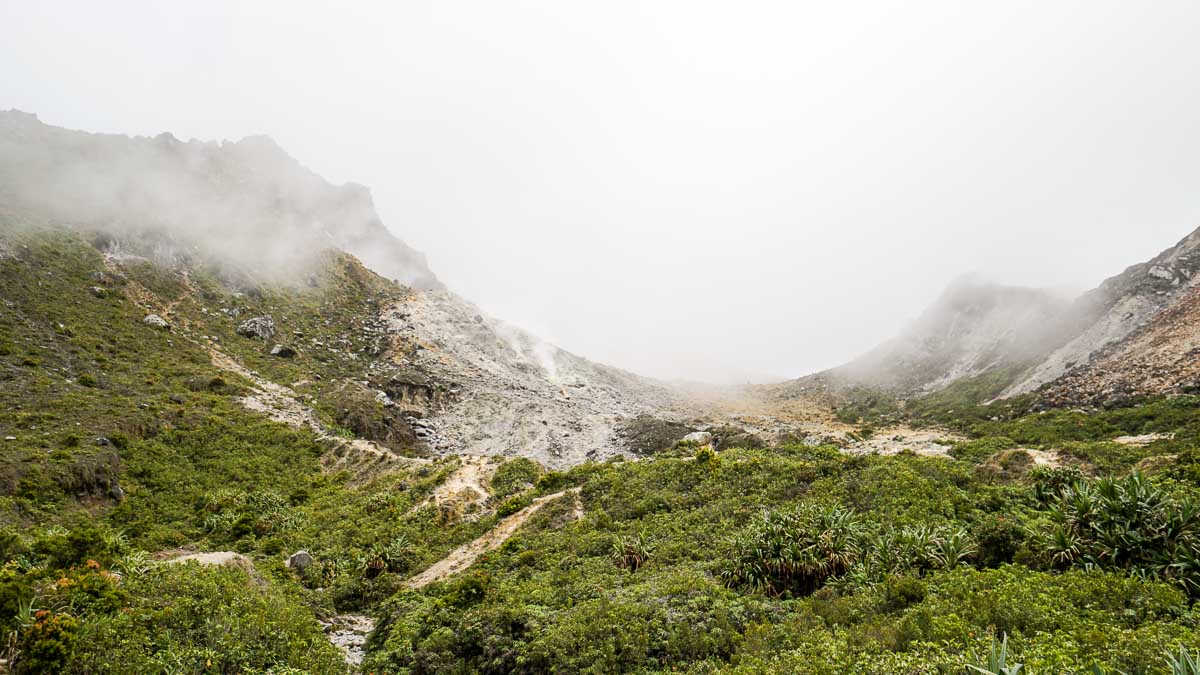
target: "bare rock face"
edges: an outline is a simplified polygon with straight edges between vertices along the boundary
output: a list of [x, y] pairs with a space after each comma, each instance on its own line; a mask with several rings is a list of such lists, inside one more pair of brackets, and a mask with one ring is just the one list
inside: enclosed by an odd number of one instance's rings
[[266, 341], [271, 340], [276, 334], [276, 324], [270, 316], [264, 316], [248, 319], [239, 324], [236, 331], [240, 335], [255, 339]]
[[[484, 316], [476, 307], [447, 291], [418, 292], [383, 313], [394, 339], [390, 360], [404, 373], [379, 382], [375, 387], [387, 393], [397, 409], [410, 413], [416, 433], [437, 452], [454, 454], [525, 456], [557, 469], [634, 452], [626, 430], [630, 421], [641, 416], [670, 422], [673, 393], [655, 382], [578, 357], [504, 323]], [[681, 425], [670, 443], [692, 430]]]
[[1199, 375], [1194, 364], [1195, 331], [1191, 328], [1200, 317], [1196, 291], [1200, 278], [1200, 229], [1149, 261], [1134, 265], [1077, 300], [1073, 312], [1080, 327], [1071, 339], [1048, 355], [1040, 364], [1002, 394], [1006, 397], [1032, 392], [1053, 382], [1047, 393], [1049, 402], [1095, 401], [1137, 393], [1158, 393], [1181, 385]]

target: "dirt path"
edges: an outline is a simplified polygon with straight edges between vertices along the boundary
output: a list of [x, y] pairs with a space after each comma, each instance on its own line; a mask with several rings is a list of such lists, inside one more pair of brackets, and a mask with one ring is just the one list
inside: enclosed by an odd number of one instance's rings
[[262, 378], [210, 343], [206, 348], [214, 365], [221, 370], [240, 376], [252, 382], [254, 386], [253, 394], [239, 398], [240, 403], [249, 410], [263, 414], [273, 420], [297, 428], [310, 430], [322, 440], [344, 443], [358, 452], [411, 463], [427, 463], [428, 460], [403, 457], [376, 443], [365, 439], [346, 439], [332, 433], [321, 424], [314, 410], [300, 402], [298, 394], [290, 388]]
[[1022, 448], [1031, 458], [1036, 466], [1041, 466], [1053, 468], [1057, 468], [1062, 466], [1061, 457], [1057, 451], [1053, 450], [1043, 450], [1028, 448]]
[[436, 505], [463, 497], [466, 492], [468, 497], [463, 501], [464, 506], [474, 502], [482, 507], [489, 497], [489, 493], [485, 485], [495, 473], [503, 459], [488, 456], [460, 455], [461, 465], [437, 487], [429, 497], [412, 508], [411, 513], [432, 504]]
[[947, 431], [935, 429], [916, 429], [900, 426], [877, 431], [871, 438], [852, 442], [843, 448], [843, 452], [850, 454], [865, 454], [894, 455], [904, 451], [910, 451], [920, 456], [949, 458], [950, 442], [966, 440], [965, 437]]
[[568, 494], [578, 494], [579, 488], [574, 488], [535, 499], [529, 506], [499, 522], [496, 527], [477, 539], [454, 550], [447, 557], [405, 582], [405, 587], [416, 589], [450, 577], [470, 567], [480, 556], [499, 547], [506, 541], [532, 516], [548, 503]]

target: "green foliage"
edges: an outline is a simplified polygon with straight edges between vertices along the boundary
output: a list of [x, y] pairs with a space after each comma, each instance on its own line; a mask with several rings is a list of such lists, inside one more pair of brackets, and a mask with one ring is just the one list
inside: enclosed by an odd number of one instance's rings
[[1181, 647], [1177, 654], [1168, 654], [1167, 658], [1167, 662], [1170, 669], [1171, 675], [1200, 675], [1200, 655], [1194, 655]]
[[811, 594], [828, 580], [846, 574], [861, 556], [862, 524], [854, 514], [843, 508], [814, 505], [792, 510], [777, 510], [764, 513], [734, 542], [736, 556], [721, 576], [730, 584], [764, 592], [774, 596], [788, 594], [800, 596]]
[[79, 625], [78, 621], [69, 615], [42, 610], [37, 612], [34, 622], [21, 632], [18, 655], [13, 668], [15, 673], [56, 673], [65, 672], [78, 637]]
[[501, 465], [496, 471], [491, 480], [489, 487], [494, 499], [501, 501], [535, 486], [542, 475], [542, 469], [540, 465], [530, 459], [521, 457], [512, 459]]
[[1055, 568], [1094, 567], [1124, 570], [1135, 575], [1173, 580], [1194, 596], [1200, 595], [1200, 505], [1188, 498], [1175, 499], [1168, 491], [1136, 472], [1124, 478], [1116, 479], [1077, 480], [1059, 488], [1049, 510], [1049, 522], [1039, 533], [1038, 546], [1045, 559]]
[[132, 601], [128, 608], [83, 625], [73, 654], [71, 670], [79, 672], [239, 672], [292, 668], [311, 672], [344, 672], [345, 666], [338, 651], [324, 639], [319, 625], [310, 612], [288, 593], [257, 583], [243, 570], [230, 567], [203, 567], [194, 564], [162, 566], [129, 581], [128, 593]]
[[[31, 672], [341, 672], [346, 668], [315, 619], [355, 610], [379, 617], [365, 672], [651, 672], [962, 673], [970, 663], [997, 673], [1019, 661], [1030, 672], [1156, 672], [1193, 666], [1199, 626], [1188, 596], [1197, 592], [1195, 495], [1200, 485], [1200, 397], [1142, 399], [1114, 409], [1031, 411], [1028, 399], [983, 406], [1004, 383], [1004, 374], [963, 383], [906, 404], [865, 390], [838, 413], [868, 433], [896, 420], [951, 426], [969, 436], [946, 458], [847, 456], [834, 446], [766, 448], [737, 428], [716, 429], [719, 452], [675, 440], [691, 429], [651, 418], [633, 420], [626, 432], [654, 457], [545, 472], [529, 459], [505, 461], [490, 482], [491, 510], [439, 512], [428, 499], [456, 465], [451, 459], [410, 467], [369, 459], [248, 412], [236, 400], [251, 383], [216, 369], [196, 335], [213, 336], [220, 348], [273, 381], [296, 384], [328, 427], [347, 437], [367, 435], [407, 452], [422, 452], [376, 396], [370, 365], [382, 346], [361, 323], [403, 292], [337, 255], [326, 260], [313, 285], [245, 288], [200, 263], [185, 276], [150, 265], [125, 265], [118, 276], [75, 234], [28, 238], [23, 260], [0, 262], [0, 428], [9, 436], [0, 459], [0, 630]], [[578, 487], [584, 515], [574, 513], [574, 498], [547, 502], [506, 543], [445, 582], [410, 590], [402, 582], [546, 494]], [[235, 335], [236, 317], [271, 314], [299, 348], [295, 359], [270, 358], [263, 343]], [[255, 569], [158, 564], [152, 553], [177, 548], [241, 551]], [[1074, 468], [1035, 467], [1020, 447], [1052, 449]], [[172, 332], [144, 326], [146, 301], [171, 309]], [[1117, 435], [1174, 433], [1144, 449], [1112, 442]], [[284, 568], [283, 558], [302, 548], [315, 559], [305, 570]], [[1152, 480], [1127, 474], [1150, 458], [1158, 469]]]
[[649, 560], [654, 548], [654, 544], [646, 538], [644, 533], [640, 532], [636, 535], [629, 537], [617, 536], [612, 543], [610, 556], [618, 568], [627, 570], [632, 573], [636, 572]]

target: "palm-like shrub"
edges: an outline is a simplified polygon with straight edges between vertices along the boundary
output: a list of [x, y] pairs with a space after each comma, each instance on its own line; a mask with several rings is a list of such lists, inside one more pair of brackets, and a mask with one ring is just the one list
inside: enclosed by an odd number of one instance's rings
[[915, 572], [919, 573], [934, 569], [951, 569], [963, 563], [976, 554], [978, 548], [965, 530], [920, 524], [916, 526], [885, 530], [865, 540], [863, 563], [866, 568], [864, 577], [870, 580], [878, 580], [889, 574]]
[[849, 510], [835, 506], [808, 505], [798, 508], [764, 512], [734, 541], [735, 554], [730, 566], [721, 573], [727, 584], [761, 591], [774, 596], [788, 594], [803, 596], [813, 593], [829, 579], [844, 575], [862, 556], [862, 526], [857, 516]]
[[1200, 595], [1200, 507], [1191, 501], [1176, 499], [1136, 471], [1128, 477], [1079, 480], [1059, 486], [1050, 504], [1050, 523], [1035, 534], [1045, 560], [1054, 568], [1095, 567], [1126, 570], [1136, 575], [1173, 580], [1181, 585], [1193, 596]]
[[622, 569], [628, 570], [632, 573], [641, 568], [648, 560], [654, 549], [653, 543], [646, 538], [644, 534], [639, 532], [636, 536], [627, 537], [619, 536], [614, 539], [610, 548], [610, 556], [615, 564]]
[[940, 569], [953, 569], [976, 554], [977, 547], [964, 529], [946, 531], [934, 540], [934, 548], [932, 556]]

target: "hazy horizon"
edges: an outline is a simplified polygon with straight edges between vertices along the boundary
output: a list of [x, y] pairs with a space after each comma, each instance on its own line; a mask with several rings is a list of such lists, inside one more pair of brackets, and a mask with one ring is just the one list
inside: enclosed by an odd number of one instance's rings
[[418, 250], [447, 285], [492, 313], [588, 358], [656, 377], [699, 380], [794, 377], [848, 361], [898, 332], [958, 277], [971, 273], [996, 283], [1082, 291], [1170, 246], [1200, 224], [1200, 134], [1199, 47], [1192, 37], [1200, 8], [1184, 3], [1022, 3], [966, 8], [953, 3], [843, 7], [751, 2], [726, 11], [685, 2], [585, 4], [413, 3], [353, 11], [309, 3], [215, 3], [199, 8], [61, 2], [0, 8], [0, 108], [32, 111], [48, 124], [96, 132], [211, 140], [267, 134], [308, 168], [332, 181], [366, 184], [387, 227]]

